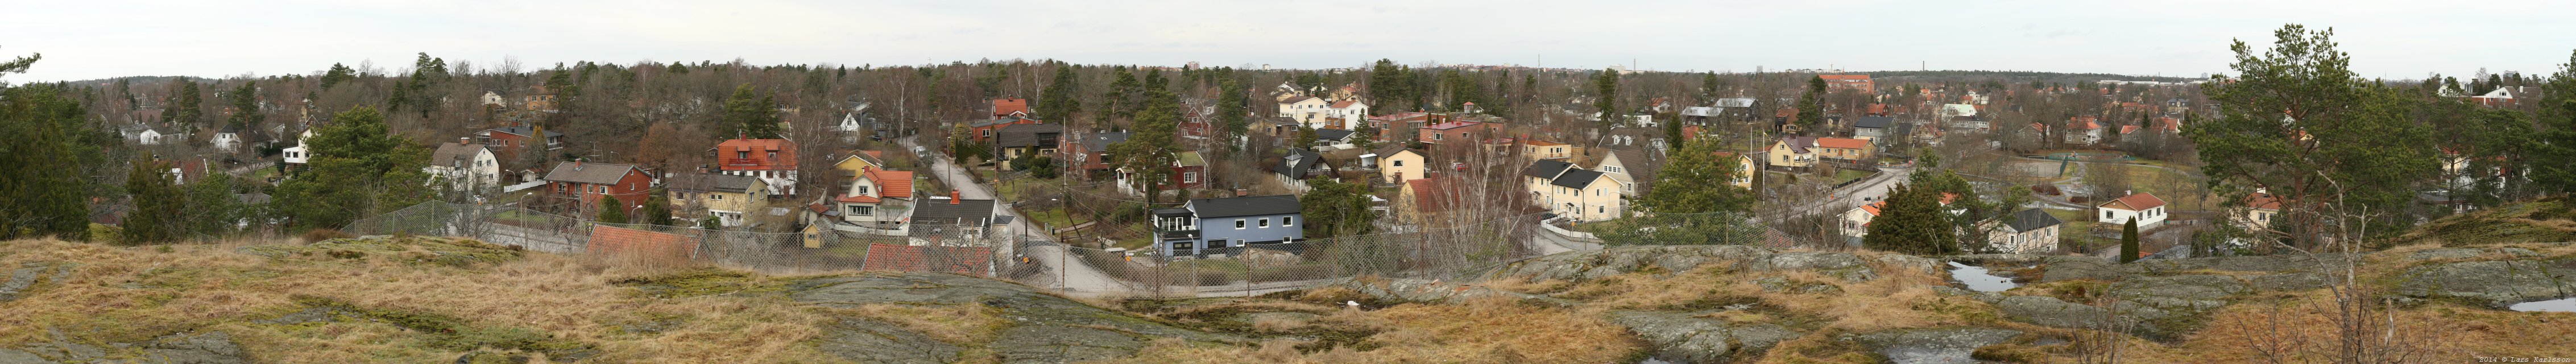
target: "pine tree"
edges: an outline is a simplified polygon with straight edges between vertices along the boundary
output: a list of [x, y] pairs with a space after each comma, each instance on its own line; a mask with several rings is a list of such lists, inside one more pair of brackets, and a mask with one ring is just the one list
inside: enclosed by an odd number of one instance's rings
[[1867, 228], [1863, 243], [1867, 248], [1919, 255], [1946, 255], [1958, 253], [1955, 228], [1940, 203], [1940, 191], [1908, 184], [1899, 184], [1889, 196], [1878, 217], [1872, 219]]
[[621, 202], [615, 196], [604, 196], [599, 201], [600, 205], [596, 220], [601, 222], [614, 223], [625, 223], [629, 222]]
[[1817, 125], [1823, 122], [1822, 99], [1827, 91], [1827, 83], [1819, 76], [1815, 76], [1809, 80], [1807, 92], [1798, 99], [1796, 105], [1797, 110], [1795, 123], [1800, 129], [1800, 135], [1810, 135], [1818, 129]]
[[177, 94], [173, 96], [163, 114], [164, 122], [170, 123], [186, 132], [192, 132], [204, 122], [202, 107], [202, 92], [196, 82], [189, 80], [183, 79]]
[[1601, 122], [1604, 127], [1620, 127], [1627, 126], [1627, 114], [1620, 110], [1617, 105], [1619, 72], [1614, 69], [1605, 69], [1597, 75], [1594, 81], [1598, 99], [1595, 104], [1597, 111], [1601, 113]]
[[776, 108], [770, 103], [771, 97], [756, 95], [748, 83], [740, 85], [724, 102], [724, 123], [728, 128], [735, 129], [741, 137], [753, 139], [775, 139], [779, 137], [780, 129]]
[[277, 212], [287, 218], [290, 226], [301, 229], [338, 228], [361, 217], [387, 212], [430, 200], [433, 191], [427, 185], [428, 176], [418, 167], [427, 163], [429, 151], [388, 132], [381, 112], [370, 106], [361, 106], [335, 115], [332, 122], [316, 131], [316, 135], [305, 143], [314, 155], [310, 162], [311, 168], [280, 185], [274, 205]]
[[1347, 183], [1328, 176], [1319, 176], [1306, 181], [1310, 191], [1298, 197], [1309, 235], [1331, 238], [1346, 237], [1367, 234], [1373, 231], [1376, 218], [1375, 210], [1371, 209], [1371, 200], [1365, 183]]
[[264, 121], [264, 115], [259, 112], [260, 106], [259, 100], [256, 94], [256, 81], [246, 82], [226, 94], [227, 98], [235, 108], [235, 112], [228, 119], [228, 125], [236, 128], [245, 129], [251, 128]]
[[[2236, 76], [2209, 86], [2210, 98], [2220, 106], [2221, 117], [2185, 125], [2184, 132], [2197, 149], [2210, 183], [2220, 195], [2241, 196], [2259, 187], [2281, 200], [2285, 213], [2277, 225], [2299, 230], [2334, 224], [2323, 212], [2327, 207], [2376, 212], [2405, 211], [2415, 198], [2414, 188], [2439, 174], [2431, 130], [2408, 115], [2418, 106], [2405, 92], [2366, 80], [2349, 70], [2350, 56], [2336, 49], [2331, 30], [2311, 31], [2295, 23], [2277, 30], [2274, 48], [2259, 52], [2242, 41], [2234, 43]], [[2372, 224], [2370, 231], [2394, 231], [2407, 220], [2394, 213], [2364, 222]], [[2318, 234], [2288, 233], [2299, 246], [2315, 246]]]
[[668, 199], [664, 192], [657, 188], [650, 193], [651, 196], [642, 208], [643, 219], [642, 223], [651, 225], [666, 226], [674, 225], [674, 220]]
[[178, 192], [166, 170], [149, 152], [145, 152], [134, 160], [125, 185], [125, 191], [133, 208], [122, 223], [124, 244], [155, 244], [175, 241], [182, 237], [184, 197]]
[[[55, 235], [65, 239], [82, 240], [87, 239], [89, 187], [80, 173], [68, 172], [86, 170], [81, 161], [99, 154], [74, 142], [87, 132], [87, 112], [81, 103], [65, 96], [53, 85], [10, 86], [0, 81], [0, 136], [0, 149], [9, 152], [0, 154], [0, 197], [0, 229], [0, 240]], [[0, 75], [23, 72], [42, 57], [38, 54], [0, 62]]]
[[356, 77], [356, 73], [354, 69], [338, 63], [334, 63], [329, 69], [320, 79], [321, 87], [327, 89], [339, 84], [352, 80]]
[[1035, 115], [1037, 119], [1060, 124], [1072, 123], [1072, 116], [1080, 112], [1082, 107], [1079, 94], [1078, 76], [1072, 66], [1059, 64], [1054, 73], [1053, 80], [1044, 90], [1035, 108]]
[[1238, 151], [1243, 147], [1240, 142], [1242, 137], [1249, 129], [1249, 116], [1247, 92], [1234, 80], [1229, 79], [1220, 82], [1221, 95], [1217, 104], [1216, 119], [1222, 131], [1222, 139], [1229, 149]]
[[2122, 231], [2119, 260], [2124, 263], [2133, 262], [2141, 257], [2140, 239], [2136, 219], [2133, 217], [2124, 222]]
[[[2571, 53], [2568, 63], [2560, 64], [2561, 68], [2543, 86], [2542, 97], [2549, 102], [2543, 104], [2537, 118], [2542, 126], [2539, 133], [2529, 148], [2535, 157], [2532, 165], [2531, 182], [2543, 195], [2556, 195], [2576, 193], [2576, 53]], [[2561, 203], [2572, 211], [2576, 211], [2576, 203]]]

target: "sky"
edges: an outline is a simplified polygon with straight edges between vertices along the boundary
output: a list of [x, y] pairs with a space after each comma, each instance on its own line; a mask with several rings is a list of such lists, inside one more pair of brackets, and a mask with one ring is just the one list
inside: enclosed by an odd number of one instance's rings
[[917, 64], [986, 59], [1056, 59], [1074, 63], [1312, 68], [1359, 67], [1382, 58], [1408, 64], [1508, 64], [1597, 69], [1621, 63], [1645, 70], [1742, 72], [1788, 69], [1896, 70], [1935, 69], [2013, 70], [2197, 77], [2227, 70], [2234, 39], [2265, 48], [2283, 23], [2333, 28], [2355, 71], [2366, 77], [2413, 79], [2434, 72], [2462, 78], [2480, 70], [2546, 75], [2568, 61], [2576, 43], [2576, 2], [2552, 1], [1484, 1], [754, 1], [463, 1], [296, 0], [210, 1], [86, 0], [0, 3], [0, 59], [41, 52], [45, 58], [27, 73], [0, 79], [15, 83], [151, 75], [213, 76], [314, 74], [337, 62], [400, 71], [420, 52], [490, 70], [512, 59], [524, 70], [583, 60], [612, 63], [743, 60], [752, 64]]

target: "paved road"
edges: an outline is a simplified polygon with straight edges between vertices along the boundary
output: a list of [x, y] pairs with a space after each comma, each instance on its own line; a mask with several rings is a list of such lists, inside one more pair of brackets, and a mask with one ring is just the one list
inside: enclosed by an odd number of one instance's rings
[[1541, 255], [1549, 255], [1566, 252], [1596, 250], [1603, 248], [1602, 244], [1595, 242], [1590, 242], [1561, 235], [1546, 229], [1539, 229], [1535, 234], [1536, 247]]
[[1832, 191], [1832, 198], [1804, 203], [1791, 210], [1798, 212], [1791, 216], [1775, 216], [1763, 219], [1767, 223], [1775, 223], [1790, 218], [1819, 213], [1839, 214], [1844, 211], [1824, 211], [1830, 208], [1841, 207], [1855, 207], [1865, 204], [1864, 198], [1881, 198], [1887, 194], [1898, 181], [1903, 181], [1911, 171], [1911, 167], [1898, 168], [1882, 167], [1881, 172], [1865, 180]]
[[[1014, 251], [1015, 244], [1002, 244], [1002, 256], [1011, 257], [1023, 256], [1031, 258], [1047, 268], [1028, 281], [1032, 285], [1061, 288], [1071, 294], [1086, 296], [1125, 292], [1130, 289], [1125, 283], [1096, 269], [1078, 258], [1072, 258], [1062, 245], [1056, 244], [1033, 244], [1028, 245], [1024, 251]], [[989, 187], [976, 183], [948, 158], [934, 150], [926, 150], [918, 159], [928, 166], [931, 174], [956, 190], [963, 197], [969, 199], [997, 199]], [[1014, 216], [1013, 223], [1005, 228], [1028, 240], [1054, 242], [1058, 240], [1011, 208], [1010, 203], [995, 203], [996, 214], [1000, 216]], [[917, 147], [911, 136], [898, 139], [898, 143], [907, 149]]]

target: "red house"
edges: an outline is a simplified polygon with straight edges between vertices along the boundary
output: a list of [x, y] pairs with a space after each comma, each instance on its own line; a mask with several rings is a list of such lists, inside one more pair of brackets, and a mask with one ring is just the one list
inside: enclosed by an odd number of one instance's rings
[[[535, 135], [538, 129], [522, 125], [491, 129], [476, 133], [477, 143], [494, 147], [497, 159], [504, 161], [516, 160], [522, 148], [538, 143]], [[545, 130], [542, 150], [549, 151], [562, 149], [565, 143], [564, 134]]]
[[983, 142], [991, 142], [994, 136], [999, 134], [1000, 130], [1011, 125], [1030, 124], [1040, 124], [1040, 120], [1021, 117], [1003, 117], [990, 120], [974, 122], [967, 127], [972, 141]]
[[1437, 144], [1447, 141], [1461, 141], [1472, 142], [1476, 141], [1474, 135], [1484, 129], [1483, 123], [1471, 121], [1450, 121], [1437, 124], [1433, 124], [1417, 129], [1420, 134], [1418, 141], [1424, 143]]
[[1826, 82], [1829, 90], [1853, 90], [1865, 94], [1874, 93], [1875, 87], [1870, 75], [1863, 75], [1822, 75], [1818, 76]]
[[717, 167], [719, 174], [755, 177], [761, 178], [770, 188], [766, 193], [773, 195], [794, 195], [798, 177], [797, 146], [793, 141], [782, 139], [733, 139], [722, 142], [711, 150], [714, 158], [720, 162]]
[[616, 197], [627, 211], [643, 204], [650, 195], [651, 176], [642, 169], [632, 165], [582, 162], [573, 161], [560, 163], [546, 174], [544, 179], [548, 184], [545, 188], [559, 196], [577, 198], [581, 203], [580, 208], [587, 210], [596, 210], [602, 197]]
[[1026, 99], [994, 99], [990, 101], [990, 107], [992, 118], [997, 119], [1009, 117], [1026, 117], [1030, 116], [1032, 111]]

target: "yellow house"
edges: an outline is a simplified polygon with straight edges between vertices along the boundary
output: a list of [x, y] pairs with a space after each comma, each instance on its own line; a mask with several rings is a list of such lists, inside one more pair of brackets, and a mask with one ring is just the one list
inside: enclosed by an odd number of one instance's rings
[[1814, 143], [1818, 150], [1817, 156], [1823, 158], [1846, 161], [1865, 161], [1871, 158], [1873, 149], [1870, 140], [1845, 138], [1816, 138]]
[[1562, 161], [1552, 160], [1540, 160], [1524, 170], [1523, 175], [1530, 178], [1529, 193], [1535, 202], [1560, 216], [1580, 221], [1594, 221], [1611, 219], [1621, 215], [1625, 202], [1621, 184], [1606, 173], [1578, 168]]
[[1812, 166], [1816, 163], [1817, 154], [1816, 137], [1792, 137], [1784, 137], [1773, 143], [1767, 153], [1767, 164], [1774, 167], [1803, 168]]
[[748, 223], [754, 211], [766, 206], [766, 185], [759, 177], [713, 174], [676, 174], [665, 178], [665, 189], [677, 215], [694, 218], [718, 218], [722, 226], [741, 226]]
[[1433, 225], [1433, 227], [1445, 227], [1450, 219], [1440, 218], [1465, 203], [1457, 187], [1458, 183], [1455, 179], [1439, 178], [1422, 178], [1405, 181], [1401, 186], [1396, 204], [1397, 212], [1395, 217], [1400, 220], [1416, 224]]
[[1737, 166], [1730, 184], [1743, 188], [1752, 189], [1752, 180], [1755, 173], [1759, 173], [1759, 159], [1768, 153], [1757, 153], [1743, 154], [1735, 152], [1717, 152], [1716, 155], [1722, 160], [1733, 160]]
[[1388, 183], [1402, 183], [1409, 180], [1426, 178], [1428, 170], [1425, 166], [1427, 162], [1427, 157], [1419, 151], [1408, 149], [1402, 149], [1380, 157], [1380, 174]]
[[885, 169], [889, 168], [880, 158], [882, 151], [867, 150], [863, 151], [855, 151], [834, 163], [833, 168], [839, 171], [842, 178], [854, 178], [867, 169]]

